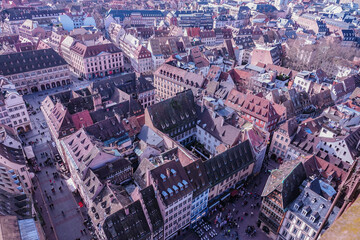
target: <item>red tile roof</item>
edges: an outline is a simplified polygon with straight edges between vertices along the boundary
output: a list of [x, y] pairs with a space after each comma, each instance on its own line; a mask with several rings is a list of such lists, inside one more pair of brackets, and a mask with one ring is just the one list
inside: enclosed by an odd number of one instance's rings
[[274, 108], [273, 103], [268, 100], [255, 95], [249, 94], [244, 94], [237, 91], [233, 89], [226, 100], [225, 104], [235, 109], [251, 116], [257, 119], [261, 120], [265, 122], [269, 122], [274, 120], [277, 121], [280, 117]]
[[79, 42], [78, 42], [73, 46], [72, 45], [71, 50], [82, 56], [84, 58], [96, 56], [102, 52], [113, 53], [118, 53], [122, 51], [112, 43], [103, 44], [99, 45], [87, 46]]
[[84, 111], [76, 113], [71, 116], [74, 125], [77, 130], [83, 127], [87, 127], [93, 125], [93, 122], [88, 110], [84, 110]]

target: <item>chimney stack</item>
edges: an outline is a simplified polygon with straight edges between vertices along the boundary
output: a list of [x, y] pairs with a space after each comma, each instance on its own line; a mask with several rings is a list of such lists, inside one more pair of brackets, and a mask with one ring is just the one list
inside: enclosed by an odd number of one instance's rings
[[170, 178], [171, 175], [171, 171], [168, 167], [166, 170], [167, 177]]

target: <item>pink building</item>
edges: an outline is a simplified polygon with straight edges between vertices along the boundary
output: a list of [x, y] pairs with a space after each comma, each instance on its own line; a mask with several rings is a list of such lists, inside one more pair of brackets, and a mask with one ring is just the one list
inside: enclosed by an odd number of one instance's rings
[[118, 48], [112, 43], [107, 43], [99, 45], [87, 46], [83, 43], [77, 42], [70, 50], [71, 61], [75, 72], [80, 76], [89, 79], [111, 75], [116, 73], [123, 72], [123, 68], [124, 64], [122, 51]]
[[187, 175], [179, 160], [172, 160], [150, 171], [148, 175], [147, 184], [149, 185], [153, 185], [156, 193], [156, 195], [162, 216], [165, 222], [164, 229], [164, 234], [166, 240], [176, 235], [190, 224], [190, 215], [193, 192], [192, 184], [191, 186]]

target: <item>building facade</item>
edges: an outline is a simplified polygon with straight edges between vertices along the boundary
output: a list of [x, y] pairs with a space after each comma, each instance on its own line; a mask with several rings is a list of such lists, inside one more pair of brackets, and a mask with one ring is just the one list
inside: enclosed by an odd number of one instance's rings
[[67, 64], [63, 58], [57, 53], [53, 49], [49, 48], [50, 49], [35, 50], [23, 52], [1, 55], [0, 58], [0, 73], [15, 85], [16, 90], [21, 94], [25, 94], [67, 85], [71, 83], [70, 73]]
[[76, 42], [70, 49], [71, 60], [75, 73], [82, 77], [87, 79], [91, 79], [111, 75], [117, 73], [123, 72], [124, 61], [123, 60], [123, 55], [120, 49], [116, 47], [113, 43], [107, 43], [99, 45], [87, 46], [84, 43]]
[[4, 124], [12, 128], [18, 132], [26, 132], [31, 130], [31, 123], [29, 115], [24, 101], [22, 96], [17, 92], [14, 85], [8, 82], [1, 86], [0, 105], [1, 108], [0, 113], [0, 120], [1, 124]]

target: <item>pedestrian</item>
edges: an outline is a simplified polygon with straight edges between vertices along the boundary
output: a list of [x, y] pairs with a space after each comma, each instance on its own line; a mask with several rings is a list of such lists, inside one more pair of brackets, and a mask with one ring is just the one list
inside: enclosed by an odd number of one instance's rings
[[49, 228], [53, 231], [54, 230], [52, 226]]
[[[46, 175], [48, 175], [48, 171], [46, 171]], [[51, 183], [51, 180], [50, 181]]]
[[251, 212], [251, 216], [253, 216], [253, 214], [255, 213]]
[[61, 185], [63, 185], [63, 181], [61, 179]]
[[84, 234], [87, 234], [85, 227], [83, 230]]
[[80, 230], [81, 234], [82, 236], [83, 234], [83, 230]]
[[42, 207], [40, 205], [40, 210], [42, 213]]

